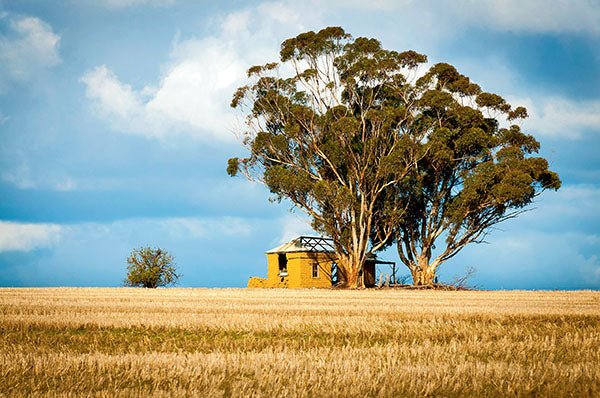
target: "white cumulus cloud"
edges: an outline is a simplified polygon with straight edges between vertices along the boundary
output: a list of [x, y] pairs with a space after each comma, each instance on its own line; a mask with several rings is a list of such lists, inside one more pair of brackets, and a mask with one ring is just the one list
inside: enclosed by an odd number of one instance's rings
[[234, 140], [238, 125], [235, 111], [229, 108], [231, 97], [236, 88], [245, 83], [245, 72], [250, 65], [277, 59], [277, 48], [282, 39], [305, 28], [300, 21], [307, 17], [300, 10], [282, 3], [270, 3], [229, 14], [220, 19], [219, 34], [202, 38], [193, 37], [181, 40], [176, 38], [169, 59], [165, 63], [162, 76], [157, 84], [136, 89], [121, 81], [107, 65], [99, 66], [85, 73], [80, 80], [86, 85], [86, 94], [101, 117], [107, 120], [115, 130], [127, 133], [139, 134], [154, 138], [183, 134], [201, 139]]
[[80, 80], [86, 85], [86, 93], [87, 97], [94, 100], [94, 106], [101, 117], [105, 118], [118, 130], [152, 136], [161, 136], [163, 129], [159, 114], [148, 112], [141, 92], [137, 92], [130, 86], [121, 82], [115, 74], [107, 66], [103, 65], [87, 72]]
[[38, 18], [29, 16], [23, 17], [13, 17], [6, 15], [0, 18], [0, 24], [7, 24], [6, 33], [0, 35], [0, 86], [11, 80], [23, 81], [28, 79], [45, 69], [59, 64], [61, 60], [58, 52], [60, 41], [60, 36], [54, 32], [49, 24]]
[[100, 116], [108, 120], [115, 130], [158, 138], [184, 133], [198, 138], [228, 140], [233, 138], [231, 131], [235, 121], [234, 114], [227, 107], [233, 91], [244, 75], [245, 66], [240, 61], [237, 55], [229, 45], [212, 38], [200, 40], [192, 39], [176, 44], [172, 56], [172, 60], [157, 88], [148, 86], [138, 90], [123, 82], [104, 64], [86, 73], [81, 80], [86, 86], [86, 95], [93, 103]]
[[53, 246], [60, 241], [63, 229], [60, 225], [52, 224], [34, 224], [0, 221], [0, 252], [13, 251], [29, 251], [41, 248]]
[[528, 110], [529, 118], [524, 121], [524, 126], [532, 129], [534, 134], [550, 136], [567, 139], [576, 139], [581, 137], [587, 132], [591, 132], [600, 133], [600, 100], [575, 100], [559, 97], [545, 97], [540, 95], [537, 99], [530, 98], [513, 100], [513, 103], [525, 106]]
[[153, 97], [147, 104], [148, 110], [162, 113], [171, 121], [187, 126], [191, 129], [200, 130], [215, 138], [224, 139], [232, 139], [231, 130], [235, 122], [233, 113], [228, 107], [231, 95], [235, 87], [241, 83], [247, 66], [240, 58], [233, 45], [214, 38], [208, 38], [201, 40], [189, 40], [176, 44], [173, 53], [174, 60], [162, 80], [159, 88]]

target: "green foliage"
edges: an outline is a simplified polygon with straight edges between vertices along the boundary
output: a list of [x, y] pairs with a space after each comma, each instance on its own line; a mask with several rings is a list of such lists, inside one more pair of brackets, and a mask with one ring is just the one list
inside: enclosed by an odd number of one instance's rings
[[168, 252], [158, 248], [143, 247], [133, 250], [127, 260], [128, 265], [127, 270], [128, 270], [127, 277], [124, 282], [124, 286], [152, 288], [163, 287], [177, 284], [177, 283], [182, 274], [178, 274], [174, 259]]
[[228, 160], [227, 173], [231, 176], [236, 176], [239, 168], [239, 159], [237, 158], [231, 158]]
[[[232, 105], [246, 113], [248, 126], [244, 141], [250, 153], [246, 159], [229, 159], [227, 171], [232, 176], [239, 172], [266, 184], [277, 200], [287, 199], [311, 216], [315, 230], [332, 238], [342, 267], [352, 285], [360, 285], [359, 277], [366, 254], [396, 242], [401, 259], [415, 273], [425, 267], [436, 268], [470, 242], [477, 242], [492, 225], [517, 215], [543, 190], [560, 188], [560, 180], [543, 158], [530, 156], [539, 150], [539, 143], [511, 122], [528, 116], [525, 107], [511, 107], [500, 95], [486, 92], [450, 64], [438, 63], [415, 81], [416, 69], [427, 60], [426, 56], [412, 51], [398, 52], [383, 49], [377, 39], [359, 37], [354, 39], [340, 27], [329, 27], [317, 32], [303, 33], [282, 43], [279, 62], [294, 71], [290, 77], [281, 77], [278, 72], [279, 63], [254, 66], [247, 71], [252, 83], [239, 88], [233, 96]], [[432, 262], [432, 252], [438, 238], [446, 235], [447, 245]]]
[[[386, 200], [404, 204], [406, 211], [401, 222], [397, 224], [395, 237], [400, 258], [413, 272], [413, 278], [427, 269], [434, 271], [442, 263], [455, 255], [469, 243], [481, 241], [493, 225], [518, 215], [545, 189], [558, 189], [561, 183], [557, 174], [549, 170], [547, 161], [543, 158], [528, 156], [539, 151], [539, 143], [534, 137], [523, 133], [517, 124], [501, 127], [501, 122], [526, 117], [527, 113], [524, 107], [513, 108], [497, 94], [482, 92], [449, 64], [437, 64], [417, 82], [422, 93], [411, 133], [426, 138], [417, 143], [417, 152], [424, 154], [404, 182], [388, 189]], [[445, 246], [440, 245], [437, 239], [445, 235]], [[433, 255], [433, 248], [439, 249], [437, 256]]]

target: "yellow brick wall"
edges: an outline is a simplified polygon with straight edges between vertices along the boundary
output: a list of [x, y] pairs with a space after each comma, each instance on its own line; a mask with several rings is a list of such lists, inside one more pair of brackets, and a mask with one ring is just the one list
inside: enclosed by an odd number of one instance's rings
[[247, 287], [250, 288], [284, 288], [288, 287], [288, 277], [281, 278], [279, 275], [278, 253], [267, 253], [267, 278], [253, 277], [249, 279]]
[[264, 278], [256, 277], [249, 278], [249, 279], [247, 287], [250, 288], [265, 288], [270, 287], [268, 279]]
[[[287, 263], [288, 276], [283, 278], [279, 276], [279, 260], [278, 253], [267, 253], [267, 278], [251, 277], [248, 282], [248, 288], [331, 288], [331, 262], [333, 261], [331, 255], [324, 253], [317, 253], [297, 252], [295, 253], [286, 253], [288, 262]], [[319, 273], [317, 278], [312, 278], [312, 264], [316, 262], [319, 266]]]
[[271, 280], [273, 282], [280, 280], [279, 273], [278, 253], [270, 253], [268, 254], [267, 255], [267, 279]]
[[[288, 286], [291, 288], [309, 288], [313, 287], [320, 288], [327, 288], [331, 287], [331, 259], [326, 253], [312, 253], [301, 252], [297, 253], [288, 253], [288, 265], [289, 279]], [[319, 274], [317, 278], [312, 278], [312, 266], [315, 262], [319, 265]]]

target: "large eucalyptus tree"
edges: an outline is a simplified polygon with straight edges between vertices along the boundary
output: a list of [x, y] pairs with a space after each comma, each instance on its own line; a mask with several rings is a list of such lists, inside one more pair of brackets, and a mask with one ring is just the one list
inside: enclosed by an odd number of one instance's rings
[[[415, 157], [411, 152], [416, 143], [409, 142], [411, 137], [405, 131], [412, 118], [410, 106], [416, 100], [413, 86], [407, 80], [419, 64], [426, 61], [425, 56], [411, 51], [400, 53], [382, 49], [378, 40], [362, 38], [353, 39], [340, 27], [330, 27], [317, 32], [303, 33], [282, 43], [279, 62], [252, 67], [247, 71], [252, 83], [236, 90], [231, 106], [242, 108], [248, 117], [244, 140], [250, 152], [249, 158], [230, 158], [228, 171], [232, 176], [241, 170], [246, 176], [264, 182], [279, 199], [287, 198], [311, 217], [314, 229], [333, 238], [341, 280], [349, 287], [362, 286], [362, 269], [367, 253], [379, 249], [391, 239], [402, 211], [398, 209], [377, 207], [377, 203], [386, 188], [400, 182], [414, 165]], [[371, 234], [375, 217], [380, 221], [376, 234]]]
[[549, 170], [547, 160], [531, 155], [538, 152], [540, 146], [533, 136], [523, 133], [515, 121], [528, 117], [524, 107], [514, 108], [498, 95], [485, 92], [449, 64], [442, 63], [432, 66], [415, 84], [419, 95], [418, 105], [414, 108], [408, 133], [417, 145], [418, 163], [402, 182], [388, 187], [383, 201], [405, 209], [402, 221], [396, 224], [395, 240], [400, 258], [410, 270], [415, 285], [431, 285], [439, 265], [458, 254], [468, 243], [481, 242], [494, 225], [521, 214], [537, 195], [547, 189], [558, 189], [561, 183], [557, 174]]

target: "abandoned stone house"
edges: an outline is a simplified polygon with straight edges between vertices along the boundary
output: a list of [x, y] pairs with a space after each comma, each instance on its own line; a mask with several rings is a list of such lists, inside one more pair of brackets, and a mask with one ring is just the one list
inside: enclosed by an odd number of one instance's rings
[[[336, 284], [338, 280], [336, 258], [331, 238], [301, 236], [266, 252], [267, 260], [267, 278], [251, 277], [248, 282], [248, 288], [328, 288]], [[372, 254], [364, 265], [365, 287], [373, 287], [376, 282], [376, 264], [395, 264], [391, 262], [378, 261]]]

